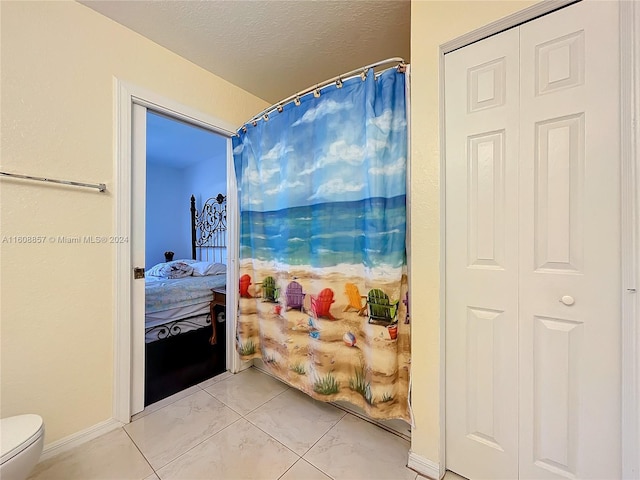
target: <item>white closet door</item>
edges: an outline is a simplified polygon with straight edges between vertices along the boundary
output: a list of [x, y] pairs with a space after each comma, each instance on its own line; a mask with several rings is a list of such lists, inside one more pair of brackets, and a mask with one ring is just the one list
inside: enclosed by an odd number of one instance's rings
[[445, 56], [446, 195], [446, 467], [471, 479], [525, 478], [530, 479], [620, 479], [621, 424], [620, 407], [620, 237], [618, 3], [586, 0]]
[[517, 178], [519, 86], [518, 31], [513, 29], [447, 55], [445, 59], [446, 91], [446, 393], [446, 467], [469, 478], [512, 479], [518, 476], [518, 404], [517, 379], [518, 335]]
[[586, 1], [520, 26], [521, 60], [520, 169], [520, 478], [543, 479], [577, 478], [606, 479], [620, 478], [621, 421], [620, 410], [620, 237], [618, 3], [609, 1]]

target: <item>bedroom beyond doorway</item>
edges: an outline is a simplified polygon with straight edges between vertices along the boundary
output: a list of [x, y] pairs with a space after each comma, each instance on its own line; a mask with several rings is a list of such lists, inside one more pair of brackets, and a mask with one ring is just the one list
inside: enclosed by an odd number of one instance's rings
[[[225, 319], [226, 251], [226, 232], [227, 138], [205, 129], [147, 110], [146, 118], [145, 231], [144, 249], [145, 267], [145, 335], [144, 402], [145, 406], [226, 371]], [[215, 243], [215, 247], [203, 247]]]

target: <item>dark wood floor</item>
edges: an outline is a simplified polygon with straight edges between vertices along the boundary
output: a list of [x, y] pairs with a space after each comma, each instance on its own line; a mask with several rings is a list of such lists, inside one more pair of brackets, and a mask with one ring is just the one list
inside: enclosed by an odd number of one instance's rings
[[226, 344], [225, 337], [226, 323], [216, 323], [218, 341], [216, 345], [210, 345], [209, 341], [212, 332], [211, 327], [203, 328], [158, 341], [146, 344], [145, 373], [145, 406], [151, 404], [226, 371]]

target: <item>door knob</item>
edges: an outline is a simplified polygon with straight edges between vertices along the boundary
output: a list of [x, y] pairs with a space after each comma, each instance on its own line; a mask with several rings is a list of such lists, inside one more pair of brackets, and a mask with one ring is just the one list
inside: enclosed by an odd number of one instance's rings
[[572, 296], [566, 295], [560, 299], [560, 302], [564, 304], [565, 305], [570, 306], [574, 304], [575, 302], [574, 298]]

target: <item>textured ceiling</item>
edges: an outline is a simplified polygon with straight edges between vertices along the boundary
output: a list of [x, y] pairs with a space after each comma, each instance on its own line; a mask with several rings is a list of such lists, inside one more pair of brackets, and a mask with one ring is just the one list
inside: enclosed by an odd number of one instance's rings
[[206, 0], [202, 1], [166, 0], [85, 0], [81, 3], [161, 45], [207, 70], [269, 102], [274, 103], [303, 89], [353, 69], [391, 57], [403, 57], [408, 63], [410, 51], [410, 0]]

